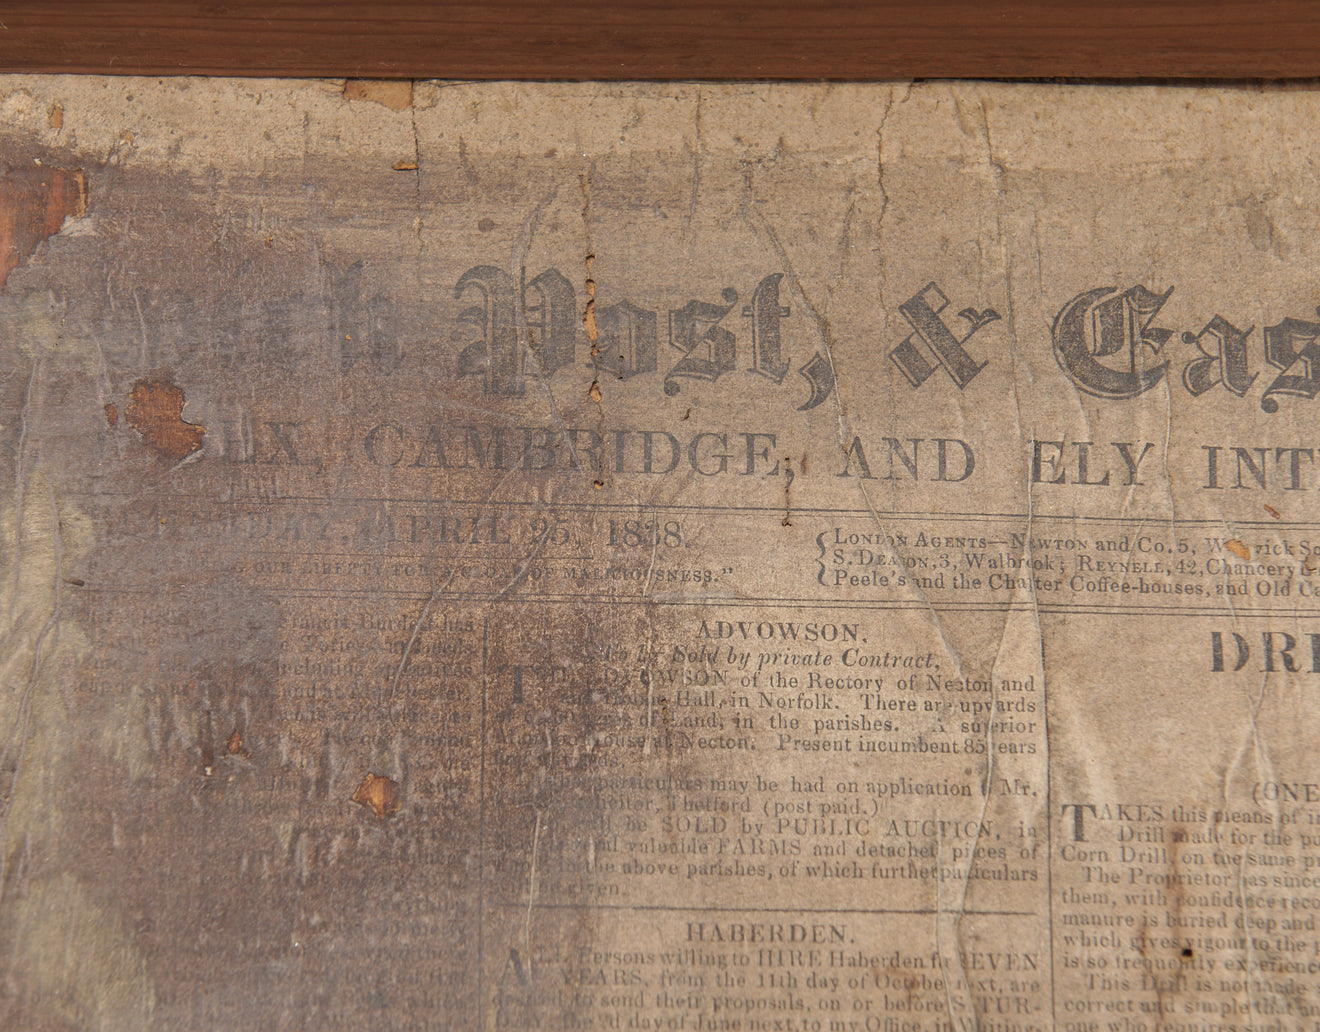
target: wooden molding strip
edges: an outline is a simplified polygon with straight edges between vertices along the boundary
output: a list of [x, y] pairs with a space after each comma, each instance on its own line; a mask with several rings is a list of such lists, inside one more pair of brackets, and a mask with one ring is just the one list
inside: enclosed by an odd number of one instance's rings
[[157, 75], [195, 74], [474, 79], [871, 79], [957, 77], [983, 78], [1310, 79], [1320, 77], [1320, 6], [1308, 0], [907, 0], [759, 0], [570, 0], [486, 0], [482, 2], [357, 2], [294, 0], [135, 3], [122, 0], [30, 0], [0, 3], [0, 71]]

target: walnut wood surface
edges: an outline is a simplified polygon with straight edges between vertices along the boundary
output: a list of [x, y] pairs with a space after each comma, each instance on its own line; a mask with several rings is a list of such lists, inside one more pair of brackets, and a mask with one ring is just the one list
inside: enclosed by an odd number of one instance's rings
[[0, 70], [41, 72], [541, 79], [704, 78], [876, 79], [916, 77], [1218, 79], [1306, 79], [1320, 77], [1320, 6], [1307, 0], [1090, 0], [927, 0], [920, 2], [837, 0], [645, 0], [641, 2], [514, 0], [355, 3], [302, 0], [131, 3], [123, 0], [0, 1]]

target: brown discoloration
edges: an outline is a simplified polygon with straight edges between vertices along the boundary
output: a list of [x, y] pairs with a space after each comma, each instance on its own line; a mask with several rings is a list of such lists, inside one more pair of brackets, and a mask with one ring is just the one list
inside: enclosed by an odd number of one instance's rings
[[226, 749], [227, 753], [245, 758], [249, 755], [248, 751], [244, 748], [242, 732], [236, 728], [231, 734], [227, 740]]
[[1264, 507], [1265, 511], [1270, 514], [1274, 519], [1281, 519], [1281, 513], [1276, 509], [1270, 505], [1266, 504]]
[[1251, 552], [1249, 547], [1239, 540], [1235, 539], [1231, 539], [1224, 542], [1224, 548], [1232, 553], [1245, 560], [1251, 559]]
[[418, 167], [416, 161], [401, 159], [392, 164], [392, 168], [397, 171], [415, 171]]
[[401, 804], [401, 795], [398, 784], [390, 778], [368, 773], [353, 794], [351, 801], [365, 807], [369, 807], [378, 819], [385, 819], [399, 811]]
[[205, 723], [199, 743], [203, 775], [209, 777], [214, 773], [215, 759], [213, 716], [208, 712], [205, 719]]
[[413, 94], [413, 85], [411, 80], [375, 80], [349, 79], [344, 83], [343, 94], [346, 100], [364, 100], [380, 104], [392, 110], [399, 111], [406, 109], [412, 104]]
[[62, 129], [64, 110], [62, 104], [56, 103], [51, 106], [48, 112], [47, 124], [52, 129], [58, 130]]
[[108, 426], [113, 427], [117, 426], [119, 418], [117, 406], [112, 402], [104, 404], [104, 412], [106, 420]]
[[186, 399], [183, 390], [169, 381], [155, 380], [142, 380], [134, 385], [125, 414], [125, 421], [136, 430], [147, 445], [164, 457], [173, 461], [181, 460], [201, 447], [206, 430], [203, 426], [186, 422], [182, 418], [182, 410]]
[[87, 209], [87, 176], [80, 170], [35, 166], [13, 170], [0, 179], [0, 289], [4, 286], [10, 272], [33, 254], [42, 241], [59, 231], [67, 217], [82, 217]]
[[790, 528], [793, 524], [791, 518], [791, 486], [794, 476], [791, 458], [786, 457], [784, 461], [786, 478], [784, 492], [784, 499], [785, 513], [780, 525]]
[[[586, 269], [586, 288], [588, 296], [583, 317], [583, 325], [588, 337], [593, 361], [599, 356], [598, 335], [598, 327], [594, 312], [596, 289], [595, 281], [591, 277], [592, 267], [595, 260], [594, 254], [588, 254], [585, 259]], [[599, 401], [597, 388], [597, 395], [592, 399]], [[593, 383], [594, 390], [597, 384]]]

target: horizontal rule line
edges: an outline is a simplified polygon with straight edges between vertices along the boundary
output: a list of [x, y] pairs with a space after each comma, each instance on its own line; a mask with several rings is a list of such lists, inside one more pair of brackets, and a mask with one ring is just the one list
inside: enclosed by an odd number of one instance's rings
[[[754, 913], [812, 915], [847, 914], [864, 915], [931, 915], [1037, 917], [1036, 911], [998, 910], [970, 910], [926, 908], [807, 908], [678, 906], [661, 904], [635, 904], [549, 903], [536, 902], [531, 905], [533, 909], [642, 911], [652, 912], [749, 914]], [[524, 910], [528, 908], [527, 902], [487, 900], [486, 906]]]
[[[320, 590], [253, 586], [257, 590], [274, 597], [332, 600], [388, 598], [392, 601], [435, 602], [450, 604], [549, 605], [609, 605], [713, 607], [762, 609], [874, 611], [878, 612], [899, 611], [989, 613], [1025, 612], [1051, 615], [1136, 616], [1219, 616], [1227, 618], [1280, 618], [1320, 616], [1320, 608], [1232, 609], [1227, 605], [1198, 607], [1130, 606], [1105, 607], [1093, 605], [1054, 603], [1031, 603], [895, 602], [858, 600], [688, 596], [684, 597], [607, 595], [579, 596], [510, 595], [498, 593], [428, 592], [419, 589], [339, 588]], [[158, 594], [157, 588], [110, 587], [86, 584], [75, 590], [88, 593], [137, 596]]]
[[[493, 554], [493, 549], [474, 555], [458, 550], [466, 546], [461, 542], [453, 552], [432, 551], [425, 554], [364, 551], [336, 551], [329, 548], [315, 551], [296, 551], [275, 547], [264, 548], [244, 547], [240, 544], [226, 545], [217, 544], [210, 547], [209, 552], [247, 556], [257, 560], [267, 561], [267, 557], [303, 557], [322, 560], [331, 560], [388, 562], [400, 564], [420, 564], [438, 560], [477, 563], [508, 561], [522, 562], [528, 557], [520, 542], [518, 548], [511, 548], [503, 554]], [[598, 562], [603, 558], [598, 554], [543, 554], [541, 558], [547, 562], [555, 561]], [[263, 539], [252, 539], [254, 545]], [[489, 542], [478, 542], [484, 545]]]
[[[264, 511], [274, 503], [297, 502], [328, 505], [369, 505], [390, 504], [501, 509], [561, 510], [583, 512], [701, 513], [739, 515], [760, 514], [784, 518], [785, 506], [738, 506], [662, 503], [652, 505], [633, 503], [605, 503], [539, 502], [516, 500], [447, 499], [396, 497], [373, 497], [363, 498], [286, 495], [270, 497], [202, 499], [195, 495], [162, 495], [161, 504], [174, 503], [196, 513], [199, 504], [236, 507], [252, 506]], [[1101, 524], [1170, 527], [1224, 527], [1224, 519], [1179, 519], [1175, 521], [1152, 521], [1139, 518], [1015, 512], [902, 512], [854, 508], [802, 507], [795, 505], [787, 510], [793, 516], [832, 516], [861, 518], [868, 522], [887, 521], [936, 521], [945, 520], [1050, 522], [1074, 525]], [[1320, 529], [1320, 522], [1279, 520], [1237, 520], [1232, 525], [1239, 528]], [[139, 501], [140, 495], [123, 492], [95, 491], [74, 491], [68, 493], [81, 497]]]

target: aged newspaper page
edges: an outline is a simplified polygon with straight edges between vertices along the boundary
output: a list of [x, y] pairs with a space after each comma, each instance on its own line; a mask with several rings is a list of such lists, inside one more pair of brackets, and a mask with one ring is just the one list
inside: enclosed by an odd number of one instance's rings
[[1320, 98], [1311, 92], [993, 85], [569, 85], [0, 78], [0, 484], [0, 1025], [9, 1029], [543, 1029], [660, 1032], [1209, 1032], [1320, 1029], [1320, 439]]

